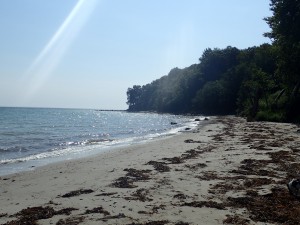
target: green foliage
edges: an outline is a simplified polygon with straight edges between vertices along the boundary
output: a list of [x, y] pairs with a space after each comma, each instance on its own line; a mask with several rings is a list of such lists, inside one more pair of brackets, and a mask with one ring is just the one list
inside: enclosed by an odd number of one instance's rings
[[265, 36], [269, 37], [273, 40], [278, 52], [277, 68], [276, 72], [284, 87], [288, 98], [285, 108], [289, 119], [297, 118], [300, 113], [300, 95], [299, 91], [300, 87], [300, 48], [300, 0], [271, 0], [271, 4], [270, 4], [273, 15], [265, 19], [271, 28], [270, 32], [265, 34]]
[[140, 110], [139, 105], [142, 100], [141, 96], [143, 91], [140, 85], [134, 85], [133, 88], [128, 88], [127, 93], [127, 104], [129, 105], [129, 109], [132, 110]]
[[217, 80], [218, 81], [214, 81], [206, 83], [203, 88], [198, 91], [196, 96], [193, 101], [195, 111], [200, 111], [205, 114], [226, 114], [230, 113], [230, 108], [228, 111], [228, 104], [226, 103], [230, 103], [230, 99], [227, 99], [227, 93], [225, 92], [229, 91], [225, 88], [223, 81]]
[[151, 111], [175, 113], [185, 113], [220, 114], [233, 114], [238, 113], [242, 115], [246, 115], [250, 114], [253, 118], [258, 111], [258, 102], [263, 98], [267, 102], [267, 97], [276, 87], [278, 83], [274, 77], [275, 63], [275, 54], [271, 45], [265, 44], [264, 45], [243, 50], [239, 50], [230, 46], [224, 49], [206, 49], [200, 59], [200, 63], [183, 69], [174, 68], [165, 76], [149, 84], [142, 86], [136, 85], [128, 89], [127, 94], [129, 111]]
[[259, 111], [256, 116], [255, 119], [257, 121], [268, 121], [277, 122], [281, 122], [285, 121], [285, 117], [284, 112], [276, 112], [269, 110], [265, 111]]
[[230, 46], [224, 49], [206, 49], [200, 58], [199, 63], [183, 69], [175, 68], [171, 70], [169, 74], [144, 86], [135, 85], [127, 91], [127, 102], [130, 111], [139, 111], [143, 110], [160, 112], [181, 113], [224, 114], [238, 114], [246, 117], [250, 120], [293, 121], [300, 121], [300, 0], [271, 0], [271, 9], [273, 15], [265, 19], [271, 28], [270, 32], [264, 35], [273, 39], [273, 45], [266, 44], [241, 50]]
[[221, 78], [222, 74], [226, 72], [229, 68], [231, 68], [236, 65], [238, 62], [237, 56], [238, 57], [240, 51], [236, 48], [234, 48], [230, 46], [226, 47], [228, 48], [222, 50], [217, 48], [213, 50], [209, 48], [205, 50], [201, 58], [199, 59], [201, 63], [200, 64], [200, 70], [203, 76], [203, 79], [207, 82], [217, 80]]

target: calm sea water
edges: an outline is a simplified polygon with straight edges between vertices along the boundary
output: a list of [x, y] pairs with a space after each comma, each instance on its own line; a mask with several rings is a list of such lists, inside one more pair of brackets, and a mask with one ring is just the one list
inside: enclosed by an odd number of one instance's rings
[[[0, 175], [9, 174], [26, 170], [53, 162], [81, 157], [111, 149], [112, 147], [140, 142], [178, 133], [178, 131], [183, 130], [187, 127], [197, 126], [191, 117], [178, 116], [165, 114], [116, 112], [76, 109], [13, 108], [0, 107]], [[171, 126], [171, 122], [177, 124]]]

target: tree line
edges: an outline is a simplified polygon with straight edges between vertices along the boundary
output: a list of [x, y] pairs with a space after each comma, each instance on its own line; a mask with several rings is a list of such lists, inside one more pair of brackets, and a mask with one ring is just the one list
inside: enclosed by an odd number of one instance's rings
[[221, 115], [234, 114], [245, 116], [250, 120], [291, 121], [300, 121], [300, 97], [299, 93], [300, 85], [300, 0], [271, 0], [270, 7], [273, 15], [265, 19], [272, 30], [264, 35], [272, 39], [272, 44], [265, 44], [244, 49], [240, 49], [230, 46], [224, 49], [214, 48], [205, 49], [198, 63], [182, 69], [174, 68], [166, 75], [146, 85], [135, 85], [127, 90], [127, 97], [128, 111], [151, 111], [181, 114], [188, 113], [211, 115]]

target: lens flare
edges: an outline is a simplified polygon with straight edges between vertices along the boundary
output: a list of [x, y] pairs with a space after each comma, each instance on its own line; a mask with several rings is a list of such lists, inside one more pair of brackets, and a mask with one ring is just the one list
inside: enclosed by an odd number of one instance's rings
[[24, 103], [28, 102], [41, 88], [49, 78], [53, 72], [61, 62], [64, 55], [87, 21], [99, 2], [98, 0], [78, 0], [78, 1], [66, 18], [51, 38], [49, 42], [45, 46], [40, 53], [35, 59], [29, 68], [24, 75], [22, 80], [27, 84], [27, 90], [23, 97], [24, 97]]

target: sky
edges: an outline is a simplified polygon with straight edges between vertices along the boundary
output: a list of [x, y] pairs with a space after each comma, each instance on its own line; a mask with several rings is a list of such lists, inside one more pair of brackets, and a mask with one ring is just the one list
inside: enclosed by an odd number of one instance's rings
[[271, 42], [268, 38], [263, 37], [263, 33], [270, 30], [263, 18], [270, 16], [269, 0], [134, 0], [0, 0], [0, 106], [110, 109], [127, 109], [127, 102], [126, 90], [134, 85], [144, 85], [165, 75], [174, 67], [184, 68], [198, 62], [205, 48], [224, 48], [231, 46], [243, 49]]

